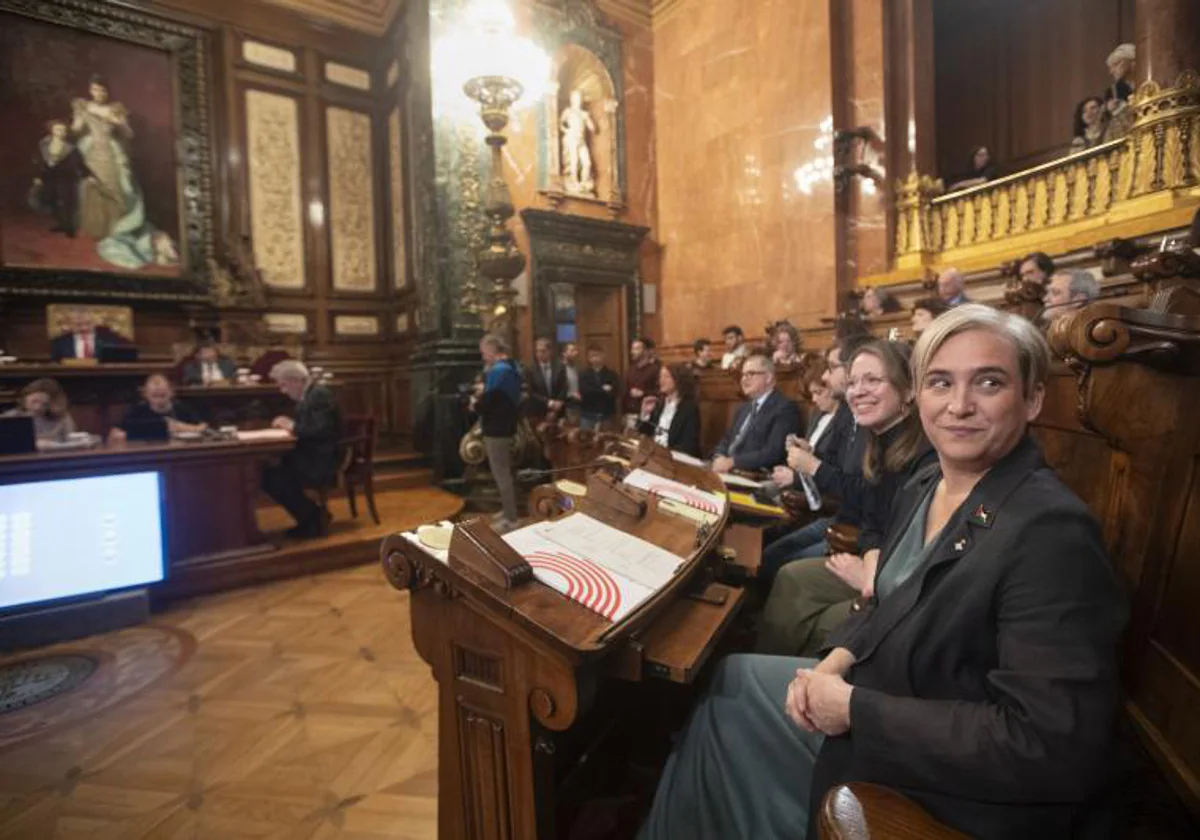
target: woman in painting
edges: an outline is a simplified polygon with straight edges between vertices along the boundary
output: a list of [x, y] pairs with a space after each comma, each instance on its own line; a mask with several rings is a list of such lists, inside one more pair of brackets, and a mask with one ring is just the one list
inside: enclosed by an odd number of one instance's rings
[[126, 196], [135, 189], [125, 144], [132, 136], [125, 107], [119, 103], [110, 102], [107, 84], [98, 76], [92, 76], [89, 86], [89, 99], [72, 100], [73, 117], [71, 130], [79, 139], [78, 146], [95, 181], [84, 185], [81, 191], [81, 227], [84, 233], [98, 241], [109, 236], [117, 223], [125, 214]]
[[178, 256], [170, 237], [154, 228], [146, 220], [142, 192], [133, 173], [127, 143], [132, 137], [128, 111], [121, 103], [111, 101], [109, 88], [102, 77], [93, 75], [89, 84], [89, 99], [75, 99], [72, 103], [73, 117], [71, 129], [78, 139], [78, 147], [93, 177], [82, 186], [80, 206], [81, 230], [98, 241], [97, 250], [103, 260], [124, 268], [137, 269], [149, 263], [170, 264], [177, 261]]

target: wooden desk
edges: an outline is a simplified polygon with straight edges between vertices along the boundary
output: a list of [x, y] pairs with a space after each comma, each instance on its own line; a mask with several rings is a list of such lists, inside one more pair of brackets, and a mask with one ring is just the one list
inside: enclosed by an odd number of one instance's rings
[[[169, 375], [175, 364], [163, 359], [126, 363], [80, 365], [49, 363], [19, 363], [0, 366], [0, 404], [15, 402], [22, 387], [38, 378], [54, 378], [67, 392], [72, 416], [79, 428], [105, 437], [129, 407], [140, 399], [139, 390], [147, 377], [153, 374]], [[176, 395], [197, 410], [203, 419], [212, 426], [237, 425], [242, 428], [264, 427], [275, 416], [292, 413], [293, 403], [270, 382], [253, 385], [179, 386]]]
[[255, 563], [278, 549], [259, 532], [255, 515], [262, 463], [293, 448], [294, 440], [260, 442], [219, 441], [196, 443], [126, 443], [93, 449], [0, 457], [0, 485], [123, 473], [153, 471], [161, 475], [163, 523], [166, 533], [166, 580], [158, 587], [179, 594], [206, 587], [210, 576], [227, 575], [231, 564]]
[[[654, 685], [692, 682], [745, 600], [743, 589], [710, 581], [728, 510], [710, 527], [660, 509], [656, 499], [617, 485], [607, 475], [589, 474], [586, 495], [560, 498], [556, 506], [551, 487], [536, 508], [555, 519], [569, 509], [583, 512], [682, 557], [681, 571], [643, 605], [615, 625], [534, 579], [505, 587], [486, 577], [497, 561], [525, 563], [480, 520], [457, 527], [452, 538], [448, 562], [442, 562], [398, 534], [385, 540], [381, 552], [385, 572], [394, 586], [410, 591], [412, 642], [439, 682], [439, 837], [445, 840], [464, 838], [555, 838], [563, 836], [575, 793], [593, 791], [592, 776], [603, 763], [604, 743], [620, 742], [618, 721], [647, 720]], [[642, 438], [638, 452], [615, 446], [632, 465], [709, 490], [721, 489], [719, 477], [707, 470], [676, 463], [661, 448]]]

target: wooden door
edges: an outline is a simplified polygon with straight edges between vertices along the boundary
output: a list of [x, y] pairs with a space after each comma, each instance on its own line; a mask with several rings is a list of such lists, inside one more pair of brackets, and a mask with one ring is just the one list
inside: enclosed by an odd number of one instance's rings
[[586, 354], [587, 347], [594, 344], [604, 348], [607, 356], [607, 365], [614, 370], [624, 372], [627, 338], [625, 334], [625, 298], [623, 286], [598, 286], [576, 285], [575, 292], [577, 334], [582, 353]]

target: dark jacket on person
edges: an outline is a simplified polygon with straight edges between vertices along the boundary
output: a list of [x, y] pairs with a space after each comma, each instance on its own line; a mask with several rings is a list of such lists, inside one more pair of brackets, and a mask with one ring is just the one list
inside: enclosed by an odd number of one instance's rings
[[[906, 467], [896, 471], [881, 469], [873, 481], [868, 480], [861, 501], [861, 510], [858, 546], [860, 553], [883, 548], [895, 501], [901, 490], [913, 477], [937, 461], [936, 453], [928, 442], [923, 437], [914, 457]], [[878, 439], [879, 451], [884, 452], [903, 432], [906, 423], [901, 423], [886, 431]], [[909, 422], [920, 422], [914, 416]]]
[[525, 377], [528, 388], [528, 396], [525, 404], [527, 416], [542, 418], [547, 413], [549, 400], [566, 402], [568, 389], [566, 372], [559, 360], [551, 360], [550, 365], [551, 369], [549, 382], [544, 376], [541, 365], [536, 359], [525, 368]]
[[863, 460], [871, 435], [868, 429], [858, 427], [849, 406], [842, 402], [833, 421], [834, 428], [827, 432], [821, 442], [825, 454], [816, 453], [822, 463], [812, 477], [822, 496], [834, 498], [839, 502], [835, 518], [838, 523], [861, 526], [863, 500], [870, 483], [865, 477], [862, 468]]
[[295, 447], [287, 456], [306, 486], [318, 487], [331, 485], [335, 482], [338, 465], [339, 445], [342, 433], [340, 412], [333, 392], [325, 386], [314, 384], [308, 387], [295, 407], [293, 415], [294, 424], [293, 433], [296, 439]]
[[[839, 459], [847, 440], [854, 436], [855, 422], [852, 412], [843, 400], [839, 400], [829, 425], [819, 441], [813, 449], [813, 454], [822, 461]], [[822, 415], [815, 413], [806, 433], [806, 439], [811, 439], [817, 423]]]
[[486, 371], [484, 379], [484, 390], [476, 405], [476, 410], [480, 417], [482, 434], [486, 437], [511, 437], [516, 434], [519, 418], [519, 410], [521, 395], [521, 379], [511, 359], [498, 359]]
[[128, 409], [117, 427], [122, 429], [163, 419], [172, 419], [184, 423], [194, 425], [203, 422], [198, 412], [186, 403], [178, 400], [173, 400], [169, 410], [164, 413], [159, 413], [152, 408], [147, 401], [142, 400]]
[[[184, 363], [181, 372], [181, 378], [184, 385], [200, 385], [204, 383], [203, 374], [203, 363], [197, 358], [193, 358]], [[216, 364], [221, 375], [224, 379], [231, 383], [236, 379], [237, 369], [233, 360], [226, 356], [218, 356]]]
[[[620, 384], [616, 373], [607, 367], [603, 367], [598, 371], [588, 365], [579, 372], [581, 405], [581, 413], [611, 417], [616, 414], [616, 402]], [[606, 392], [603, 388], [604, 384], [611, 386], [611, 390]]]
[[[1093, 515], [1047, 466], [1033, 439], [1026, 438], [986, 474], [936, 537], [923, 564], [888, 597], [851, 616], [826, 640], [827, 648], [845, 647], [857, 658], [846, 679], [852, 686], [849, 733], [825, 738], [814, 769], [810, 837], [815, 837], [817, 805], [832, 786], [849, 782], [878, 783], [901, 791], [951, 827], [976, 838], [1059, 838], [1071, 836], [1085, 810], [1105, 791], [1119, 694], [1116, 649], [1128, 611]], [[935, 463], [910, 480], [899, 496], [879, 568], [883, 570], [907, 526], [941, 476]]]
[[[625, 413], [639, 414], [641, 410], [641, 403], [644, 396], [657, 394], [659, 385], [659, 377], [662, 364], [656, 360], [643, 365], [631, 364], [626, 374], [626, 381], [623, 396], [623, 409]], [[635, 397], [630, 393], [634, 388], [643, 391], [643, 397]]]
[[[784, 463], [786, 456], [785, 442], [788, 435], [800, 433], [801, 420], [798, 408], [776, 388], [767, 395], [756, 415], [750, 419], [751, 424], [735, 453], [731, 456], [736, 468], [749, 471], [769, 468]], [[754, 401], [747, 401], [736, 410], [732, 423], [715, 450], [716, 455], [728, 455], [740, 429], [752, 412]]]
[[[680, 399], [668, 430], [668, 448], [700, 458], [700, 418], [698, 405], [694, 399]], [[660, 399], [648, 420], [640, 422], [638, 428], [640, 432], [653, 438], [665, 406], [665, 401]]]
[[[72, 359], [76, 358], [75, 343], [75, 332], [66, 332], [54, 338], [51, 342], [51, 356], [53, 360]], [[94, 328], [93, 349], [94, 358], [99, 358], [101, 348], [106, 347], [124, 346], [126, 342], [115, 332], [105, 326], [98, 326]]]

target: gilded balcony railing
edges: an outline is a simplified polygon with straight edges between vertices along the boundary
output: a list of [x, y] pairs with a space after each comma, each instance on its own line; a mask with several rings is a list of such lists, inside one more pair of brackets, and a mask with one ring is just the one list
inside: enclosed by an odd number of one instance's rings
[[1200, 196], [1200, 76], [1192, 71], [1182, 74], [1173, 87], [1163, 89], [1155, 82], [1145, 82], [1133, 97], [1134, 120], [1128, 135], [1039, 166], [945, 195], [941, 181], [914, 172], [896, 184], [895, 249], [899, 269], [935, 262], [939, 256], [1028, 234], [1052, 233], [1069, 225], [1149, 214], [1171, 207], [1179, 199], [1191, 202]]

